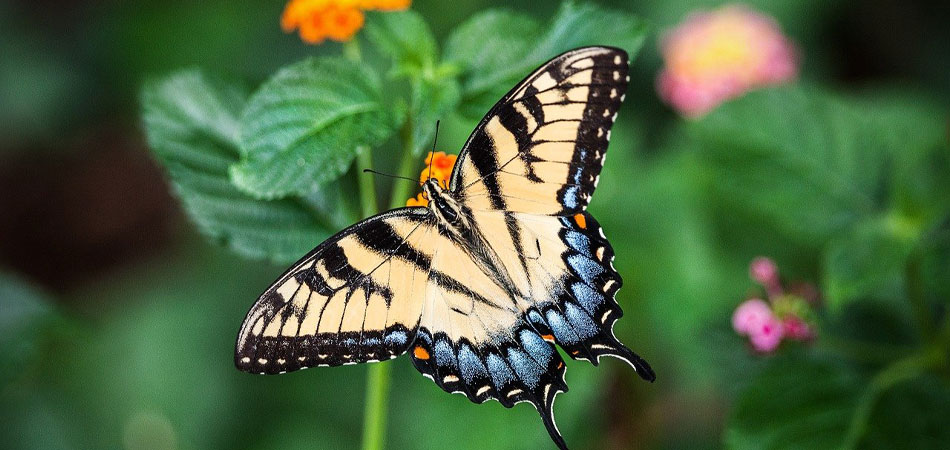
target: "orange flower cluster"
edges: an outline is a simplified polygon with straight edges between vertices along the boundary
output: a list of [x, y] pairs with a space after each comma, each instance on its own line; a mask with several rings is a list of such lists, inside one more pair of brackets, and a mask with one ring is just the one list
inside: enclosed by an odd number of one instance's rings
[[[447, 154], [444, 152], [430, 152], [425, 160], [426, 167], [421, 171], [419, 179], [423, 183], [431, 178], [437, 180], [444, 189], [448, 189], [448, 184], [457, 156], [453, 154]], [[428, 206], [428, 199], [425, 193], [420, 193], [414, 198], [407, 199], [407, 206]]]
[[320, 43], [329, 38], [341, 42], [350, 40], [365, 23], [364, 10], [394, 11], [403, 10], [409, 7], [411, 0], [291, 0], [286, 6], [281, 18], [281, 25], [284, 31], [289, 33], [297, 29], [302, 40], [311, 44]]

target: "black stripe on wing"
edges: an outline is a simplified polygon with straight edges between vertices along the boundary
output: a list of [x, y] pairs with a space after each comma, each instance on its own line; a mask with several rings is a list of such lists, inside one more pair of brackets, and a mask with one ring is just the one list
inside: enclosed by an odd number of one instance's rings
[[555, 302], [542, 305], [540, 310], [528, 316], [536, 325], [550, 329], [558, 344], [575, 359], [587, 360], [596, 366], [602, 356], [612, 356], [623, 360], [633, 367], [642, 378], [649, 381], [655, 381], [655, 374], [649, 364], [619, 341], [614, 334], [613, 325], [624, 313], [614, 298], [623, 280], [613, 266], [614, 253], [599, 224], [590, 214], [585, 212], [571, 217], [563, 217], [559, 219], [564, 227], [559, 234], [568, 248], [562, 256], [571, 273], [563, 279], [563, 288]]
[[[453, 172], [451, 188], [464, 196], [467, 189], [482, 183], [492, 208], [500, 210], [511, 209], [511, 200], [497, 174], [513, 166], [524, 167], [524, 183], [552, 184], [550, 198], [526, 199], [535, 201], [556, 203], [560, 208], [544, 212], [554, 214], [572, 214], [585, 209], [597, 184], [610, 137], [610, 130], [622, 103], [629, 79], [629, 61], [624, 50], [604, 47], [589, 47], [568, 52], [550, 61], [530, 75], [498, 102], [481, 121], [463, 148]], [[486, 129], [495, 118], [511, 134], [517, 149], [507, 149], [508, 141], [496, 142]], [[547, 179], [538, 172], [538, 164], [550, 161], [566, 164], [568, 169], [555, 180]], [[571, 131], [565, 136], [550, 131], [559, 124]], [[563, 149], [551, 154], [552, 146], [547, 144], [563, 144]], [[474, 173], [467, 173], [469, 159]]]
[[[240, 370], [253, 373], [273, 374], [320, 366], [334, 366], [391, 359], [405, 352], [414, 337], [418, 323], [393, 323], [381, 329], [365, 329], [371, 295], [382, 297], [389, 315], [393, 300], [406, 293], [393, 292], [388, 285], [378, 283], [371, 278], [372, 270], [365, 274], [352, 265], [340, 243], [345, 238], [354, 236], [361, 247], [378, 256], [377, 268], [393, 260], [413, 266], [418, 272], [427, 274], [431, 262], [429, 257], [406, 243], [394, 230], [390, 220], [404, 220], [419, 227], [427, 226], [433, 218], [425, 208], [402, 208], [367, 219], [343, 230], [322, 243], [292, 266], [267, 289], [250, 309], [238, 335], [235, 347], [235, 365]], [[337, 328], [337, 332], [319, 332], [329, 301], [320, 298], [332, 298], [337, 295], [345, 295], [342, 313], [329, 328]], [[364, 328], [357, 331], [340, 331], [347, 307], [363, 307]], [[308, 314], [318, 314], [314, 330], [304, 330], [302, 326], [308, 319]], [[274, 321], [280, 321], [277, 335], [266, 335], [265, 331]], [[297, 294], [305, 287], [310, 291], [304, 303], [297, 304]], [[286, 283], [297, 287], [287, 297], [279, 290]], [[310, 311], [311, 302], [324, 301], [318, 311]]]
[[549, 433], [559, 448], [566, 449], [566, 445], [554, 422], [553, 405], [556, 394], [569, 390], [563, 378], [567, 368], [554, 346], [526, 321], [519, 320], [508, 335], [494, 337], [490, 343], [475, 344], [464, 338], [456, 342], [440, 332], [433, 334], [426, 328], [420, 328], [410, 354], [413, 364], [423, 375], [432, 380], [446, 392], [463, 394], [473, 402], [480, 403], [495, 399], [508, 408], [520, 402], [529, 402], [538, 410]]

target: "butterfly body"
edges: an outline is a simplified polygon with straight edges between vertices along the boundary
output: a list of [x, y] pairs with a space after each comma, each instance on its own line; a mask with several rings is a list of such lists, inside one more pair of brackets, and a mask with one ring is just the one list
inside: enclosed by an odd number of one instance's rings
[[507, 407], [525, 401], [535, 405], [556, 445], [567, 448], [554, 422], [553, 403], [556, 394], [567, 391], [564, 362], [554, 345], [562, 347], [572, 358], [598, 363], [601, 356], [614, 356], [627, 362], [646, 380], [655, 378], [648, 364], [618, 341], [611, 330], [622, 312], [613, 297], [623, 282], [613, 266], [613, 251], [597, 221], [585, 210], [599, 178], [612, 125], [626, 89], [628, 62], [623, 50], [590, 46], [559, 55], [531, 74], [491, 109], [460, 152], [447, 189], [431, 178], [421, 186], [429, 200], [428, 207], [401, 208], [370, 218], [338, 233], [301, 259], [264, 292], [251, 309], [238, 336], [235, 358], [239, 370], [276, 374], [307, 367], [385, 360], [407, 352], [418, 370], [448, 392], [461, 393], [477, 404], [493, 398]]

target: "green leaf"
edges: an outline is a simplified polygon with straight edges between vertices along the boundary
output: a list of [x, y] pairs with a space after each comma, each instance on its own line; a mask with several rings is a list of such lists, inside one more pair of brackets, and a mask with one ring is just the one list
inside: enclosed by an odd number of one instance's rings
[[859, 112], [826, 92], [810, 88], [788, 87], [752, 92], [741, 98], [723, 105], [703, 119], [686, 125], [692, 139], [689, 143], [707, 166], [711, 187], [726, 205], [754, 213], [785, 234], [796, 237], [803, 243], [819, 243], [875, 211], [877, 190], [884, 168], [884, 162], [880, 150], [866, 132]]
[[832, 310], [839, 311], [847, 302], [868, 299], [898, 300], [904, 297], [904, 273], [908, 258], [919, 239], [919, 231], [892, 216], [880, 219], [862, 222], [843, 236], [833, 239], [825, 250], [822, 277], [823, 293], [828, 305]]
[[725, 431], [725, 447], [731, 449], [836, 449], [841, 445], [860, 395], [860, 380], [849, 372], [833, 365], [799, 358], [783, 357], [772, 362], [769, 367], [758, 375], [736, 402]]
[[186, 212], [206, 237], [223, 244], [242, 255], [254, 258], [266, 258], [281, 262], [293, 261], [330, 235], [321, 213], [329, 214], [331, 218], [338, 213], [329, 209], [322, 211], [297, 198], [263, 202], [238, 190], [228, 179], [228, 168], [238, 161], [239, 115], [244, 106], [246, 95], [241, 89], [210, 78], [195, 70], [186, 70], [146, 84], [142, 94], [143, 118], [149, 145], [156, 156], [167, 169], [176, 194], [181, 198]]
[[446, 40], [443, 60], [454, 65], [464, 72], [474, 72], [471, 76], [484, 75], [478, 72], [489, 71], [520, 63], [520, 59], [530, 52], [531, 44], [537, 40], [540, 34], [538, 22], [531, 16], [515, 12], [505, 8], [487, 10], [477, 13], [454, 29]]
[[[493, 103], [535, 68], [556, 55], [574, 48], [592, 45], [607, 45], [622, 48], [633, 58], [638, 52], [647, 34], [647, 27], [643, 21], [631, 14], [586, 3], [564, 2], [543, 33], [537, 33], [537, 26], [531, 20], [504, 10], [494, 10], [477, 15], [457, 28], [450, 37], [446, 49], [446, 60], [459, 64], [467, 69], [462, 85], [464, 97], [465, 113], [472, 116], [479, 116], [485, 113]], [[498, 51], [499, 55], [475, 57], [472, 63], [463, 63], [479, 52], [477, 45], [481, 47], [481, 52], [492, 53]]]
[[387, 139], [393, 133], [393, 120], [380, 99], [380, 84], [375, 75], [363, 66], [338, 58], [312, 58], [282, 69], [250, 98], [241, 118], [241, 161], [230, 169], [232, 180], [238, 187], [259, 198], [274, 198], [292, 195], [306, 195], [324, 187], [341, 176], [349, 168], [358, 151], [367, 151]]
[[909, 227], [922, 229], [945, 212], [947, 201], [939, 194], [949, 183], [943, 175], [949, 159], [935, 152], [945, 148], [945, 138], [941, 138], [940, 110], [923, 106], [911, 107], [892, 101], [847, 98], [806, 85], [760, 90], [724, 104], [703, 119], [687, 124], [688, 144], [706, 163], [712, 190], [725, 205], [764, 219], [781, 232], [807, 245], [822, 245], [838, 233], [848, 230], [862, 220], [875, 220], [884, 211]]
[[437, 120], [443, 120], [453, 112], [461, 100], [460, 88], [458, 82], [452, 75], [437, 75], [431, 78], [417, 78], [412, 81], [410, 104], [411, 115], [413, 122], [411, 126], [413, 149], [408, 149], [417, 155], [430, 148]]
[[30, 360], [39, 354], [38, 343], [42, 336], [42, 324], [54, 316], [52, 303], [45, 293], [20, 278], [4, 272], [0, 272], [0, 357], [4, 362], [0, 367], [0, 389], [16, 378], [27, 366]]
[[946, 415], [950, 408], [950, 389], [946, 383], [932, 376], [923, 376], [900, 384], [882, 394], [874, 406], [874, 410], [869, 420], [864, 438], [858, 446], [863, 449], [887, 449], [904, 448], [921, 450], [926, 449], [945, 449], [950, 443], [950, 427], [946, 427]]
[[383, 53], [390, 57], [395, 63], [397, 72], [430, 70], [435, 65], [438, 50], [435, 38], [424, 19], [416, 12], [410, 10], [401, 12], [369, 12], [365, 32], [370, 41]]

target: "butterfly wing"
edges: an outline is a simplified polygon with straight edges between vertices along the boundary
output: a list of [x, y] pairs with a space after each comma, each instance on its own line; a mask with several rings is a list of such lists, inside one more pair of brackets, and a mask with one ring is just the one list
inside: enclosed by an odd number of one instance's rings
[[597, 183], [606, 152], [611, 127], [624, 97], [628, 81], [628, 56], [623, 50], [605, 47], [588, 47], [570, 51], [553, 59], [535, 71], [500, 100], [480, 123], [460, 152], [451, 180], [451, 187], [473, 209], [488, 209], [539, 214], [574, 214], [585, 209]]
[[[464, 393], [475, 403], [495, 398], [508, 407], [522, 401], [533, 403], [558, 447], [567, 448], [554, 422], [553, 401], [557, 393], [566, 391], [564, 364], [553, 344], [557, 343], [573, 357], [597, 363], [604, 354], [628, 361], [644, 379], [655, 379], [650, 366], [616, 339], [611, 328], [622, 313], [613, 296], [623, 281], [612, 266], [613, 252], [597, 222], [585, 210], [600, 174], [612, 123], [623, 97], [627, 81], [627, 56], [622, 50], [598, 47], [575, 50], [556, 57], [529, 76], [493, 107], [466, 142], [453, 170], [451, 187], [466, 209], [473, 226], [484, 239], [478, 244], [494, 257], [495, 267], [476, 267], [463, 245], [439, 250], [434, 262], [468, 290], [462, 297], [485, 299], [470, 302], [471, 307], [439, 310], [431, 298], [426, 305], [436, 314], [424, 317], [415, 345], [423, 349], [410, 355], [417, 368], [446, 391]], [[483, 273], [494, 273], [494, 278], [482, 280]]]
[[314, 366], [329, 366], [391, 359], [405, 352], [413, 340], [421, 318], [431, 261], [435, 217], [425, 208], [403, 208], [367, 219], [342, 231], [320, 245], [295, 264], [262, 294], [247, 314], [236, 343], [235, 364], [240, 370], [256, 373], [281, 373]]

